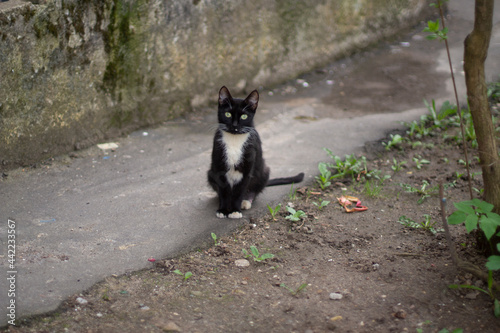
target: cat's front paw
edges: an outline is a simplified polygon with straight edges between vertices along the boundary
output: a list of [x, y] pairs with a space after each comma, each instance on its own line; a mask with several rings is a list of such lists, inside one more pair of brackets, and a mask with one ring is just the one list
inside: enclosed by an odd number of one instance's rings
[[217, 217], [220, 218], [224, 218], [239, 219], [243, 217], [242, 213], [238, 211], [236, 211], [231, 213], [227, 213], [227, 214], [222, 211], [217, 211], [216, 214]]
[[229, 214], [228, 217], [232, 219], [239, 219], [243, 217], [241, 212], [233, 212]]
[[227, 215], [224, 213], [220, 211], [217, 211], [216, 214], [217, 217], [220, 218], [227, 218]]

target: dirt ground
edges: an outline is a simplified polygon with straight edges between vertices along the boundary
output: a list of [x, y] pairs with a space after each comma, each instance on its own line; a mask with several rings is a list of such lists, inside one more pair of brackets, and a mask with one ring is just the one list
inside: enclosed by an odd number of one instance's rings
[[[55, 313], [21, 320], [16, 327], [8, 327], [7, 332], [306, 332], [435, 332], [460, 328], [467, 332], [498, 332], [499, 322], [493, 315], [492, 302], [487, 295], [468, 289], [450, 290], [448, 284], [470, 284], [484, 288], [486, 284], [471, 275], [458, 271], [452, 264], [440, 220], [439, 199], [435, 191], [419, 205], [420, 195], [405, 192], [400, 183], [421, 187], [425, 179], [431, 188], [441, 182], [448, 185], [446, 192], [448, 215], [454, 209], [452, 203], [468, 199], [468, 190], [462, 154], [453, 139], [458, 128], [452, 128], [446, 131], [438, 129], [422, 139], [415, 139], [387, 152], [380, 142], [366, 144], [367, 171], [379, 171], [378, 176], [390, 175], [383, 183], [373, 178], [368, 182], [363, 175], [335, 180], [323, 190], [316, 184], [297, 188], [284, 202], [274, 221], [270, 214], [255, 219], [233, 234], [217, 239], [206, 247], [173, 259], [157, 259], [145, 270], [108, 278], [85, 292], [72, 296]], [[466, 234], [463, 226], [452, 226], [451, 231], [455, 247], [460, 257], [484, 268], [485, 259], [476, 250], [474, 237]], [[358, 197], [367, 211], [346, 213], [336, 199], [344, 194]], [[426, 213], [436, 234], [422, 228], [412, 228], [397, 222], [403, 216], [418, 223], [425, 220]], [[475, 149], [470, 149], [473, 176], [472, 185], [477, 189], [483, 188]], [[255, 246], [261, 253], [272, 253], [274, 258], [256, 261], [253, 256], [245, 256], [243, 249], [250, 253], [250, 246]], [[285, 205], [306, 213], [298, 222], [289, 221]], [[321, 209], [316, 205], [323, 201], [331, 202]], [[181, 273], [191, 272], [191, 277], [175, 274], [175, 270]], [[238, 266], [243, 258], [248, 267]], [[325, 163], [332, 161], [325, 152]]]

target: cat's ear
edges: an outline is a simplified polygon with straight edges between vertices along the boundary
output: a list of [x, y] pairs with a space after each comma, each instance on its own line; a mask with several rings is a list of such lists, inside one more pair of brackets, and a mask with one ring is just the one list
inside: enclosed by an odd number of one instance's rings
[[228, 89], [224, 86], [220, 89], [219, 94], [219, 98], [218, 103], [219, 101], [219, 106], [224, 106], [222, 105], [226, 104], [230, 107], [231, 107], [233, 103], [232, 102], [233, 100], [231, 95]]
[[253, 90], [244, 101], [250, 109], [254, 112], [256, 111], [258, 104], [259, 99], [259, 95], [257, 90]]

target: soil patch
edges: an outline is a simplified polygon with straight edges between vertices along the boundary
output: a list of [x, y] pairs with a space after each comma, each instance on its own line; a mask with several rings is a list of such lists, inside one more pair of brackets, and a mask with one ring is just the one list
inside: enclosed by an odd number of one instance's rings
[[[69, 298], [56, 313], [22, 320], [17, 327], [8, 327], [7, 332], [293, 332], [416, 332], [437, 332], [442, 329], [463, 328], [465, 332], [498, 332], [498, 320], [493, 316], [492, 301], [484, 294], [470, 290], [450, 290], [447, 285], [455, 283], [485, 287], [485, 283], [470, 275], [458, 271], [452, 264], [440, 222], [439, 199], [436, 191], [429, 191], [429, 196], [418, 203], [422, 196], [405, 192], [402, 183], [420, 188], [426, 181], [430, 190], [440, 182], [448, 185], [446, 192], [449, 213], [454, 210], [452, 203], [469, 199], [462, 154], [454, 142], [456, 127], [445, 132], [435, 131], [431, 135], [389, 151], [385, 150], [380, 142], [367, 145], [368, 171], [379, 170], [378, 178], [389, 175], [389, 179], [382, 181], [374, 177], [367, 181], [363, 176], [336, 180], [323, 190], [316, 183], [297, 189], [294, 196], [285, 200], [275, 220], [269, 215], [253, 219], [234, 234], [216, 239], [212, 245], [177, 258], [155, 260], [148, 269], [119, 276], [112, 276], [87, 291]], [[484, 268], [485, 259], [476, 251], [474, 237], [466, 234], [463, 226], [452, 226], [451, 233], [460, 257]], [[356, 196], [368, 210], [348, 214], [336, 201], [342, 194]], [[483, 189], [477, 158], [472, 158], [473, 187]], [[428, 220], [434, 231], [405, 226], [402, 216], [417, 223]], [[256, 262], [251, 254], [250, 246], [256, 246], [260, 255], [271, 252], [274, 258]], [[305, 212], [305, 216], [295, 222], [290, 221], [285, 206]], [[327, 201], [331, 202], [321, 209], [317, 206]], [[187, 279], [178, 274], [193, 273]], [[477, 152], [471, 149], [470, 156], [477, 156]]]

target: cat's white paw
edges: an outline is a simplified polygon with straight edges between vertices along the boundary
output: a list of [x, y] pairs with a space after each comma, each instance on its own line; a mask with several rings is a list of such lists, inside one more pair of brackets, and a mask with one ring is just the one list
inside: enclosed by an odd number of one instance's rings
[[232, 212], [234, 213], [230, 213], [228, 216], [229, 218], [234, 219], [238, 219], [243, 217], [242, 213], [240, 212]]
[[243, 200], [241, 205], [241, 209], [243, 210], [247, 210], [251, 208], [252, 206], [252, 202], [248, 200]]
[[220, 212], [216, 212], [216, 216], [219, 218], [225, 218], [228, 217], [224, 214]]

